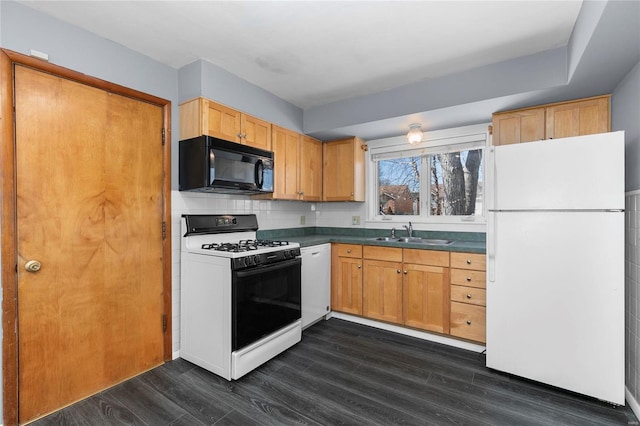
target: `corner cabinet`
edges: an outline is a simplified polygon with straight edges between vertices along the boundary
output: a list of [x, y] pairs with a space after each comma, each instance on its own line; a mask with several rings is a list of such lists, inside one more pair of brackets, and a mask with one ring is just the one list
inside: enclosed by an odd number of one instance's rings
[[321, 201], [322, 193], [322, 142], [315, 139], [278, 126], [272, 125], [272, 146], [274, 154], [274, 173], [275, 177], [273, 199], [313, 201]]
[[265, 150], [271, 150], [271, 123], [257, 118], [204, 98], [200, 97], [183, 103], [179, 105], [180, 133], [180, 140], [206, 135], [229, 141], [243, 144]]
[[365, 201], [365, 153], [367, 147], [363, 140], [356, 137], [352, 137], [344, 139], [336, 140], [323, 143], [323, 190], [322, 201], [357, 201], [361, 202]]
[[493, 145], [503, 145], [547, 139], [560, 138], [610, 132], [610, 94], [596, 97], [564, 102], [542, 105], [530, 108], [494, 113], [492, 125], [493, 133], [492, 141]]

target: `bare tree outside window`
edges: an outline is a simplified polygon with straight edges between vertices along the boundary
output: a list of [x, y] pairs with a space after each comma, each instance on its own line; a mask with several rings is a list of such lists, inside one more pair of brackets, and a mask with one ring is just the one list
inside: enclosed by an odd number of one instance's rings
[[421, 161], [428, 163], [429, 175], [424, 183], [429, 186], [429, 216], [454, 216], [482, 214], [483, 184], [482, 157], [483, 149], [473, 149], [429, 155], [424, 157], [408, 157], [386, 160], [379, 160], [378, 165], [378, 180], [379, 214], [386, 215], [420, 215], [420, 170]]

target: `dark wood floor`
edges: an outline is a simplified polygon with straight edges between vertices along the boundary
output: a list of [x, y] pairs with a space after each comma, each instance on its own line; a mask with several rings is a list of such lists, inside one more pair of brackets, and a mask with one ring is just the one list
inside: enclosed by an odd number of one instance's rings
[[183, 360], [178, 359], [33, 423], [37, 425], [279, 425], [303, 424], [318, 425], [438, 425], [442, 424], [489, 425], [615, 425], [639, 424], [629, 407], [616, 407], [591, 399], [488, 370], [482, 355], [335, 319], [317, 324], [306, 330], [300, 343], [238, 381], [229, 382]]

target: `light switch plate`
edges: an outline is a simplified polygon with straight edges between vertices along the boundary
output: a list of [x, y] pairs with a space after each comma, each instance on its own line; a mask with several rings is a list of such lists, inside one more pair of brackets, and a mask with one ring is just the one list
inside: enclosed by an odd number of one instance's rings
[[361, 220], [360, 216], [352, 216], [352, 225], [360, 225], [361, 221]]

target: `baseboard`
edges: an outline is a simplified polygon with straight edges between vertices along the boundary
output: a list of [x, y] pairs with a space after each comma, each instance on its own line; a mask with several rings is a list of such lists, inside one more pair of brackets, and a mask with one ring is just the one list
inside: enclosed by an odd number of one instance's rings
[[180, 357], [180, 351], [178, 350], [179, 351], [174, 351], [172, 355], [172, 360], [174, 360]]
[[486, 347], [481, 345], [455, 339], [444, 336], [416, 330], [376, 321], [368, 319], [350, 315], [337, 312], [332, 312], [325, 318], [336, 318], [393, 332], [425, 340], [443, 344], [450, 346], [468, 350], [479, 353], [484, 351]]
[[640, 419], [640, 405], [636, 399], [635, 399], [631, 393], [628, 388], [625, 387], [625, 394], [626, 398], [625, 398], [627, 403], [636, 416]]

